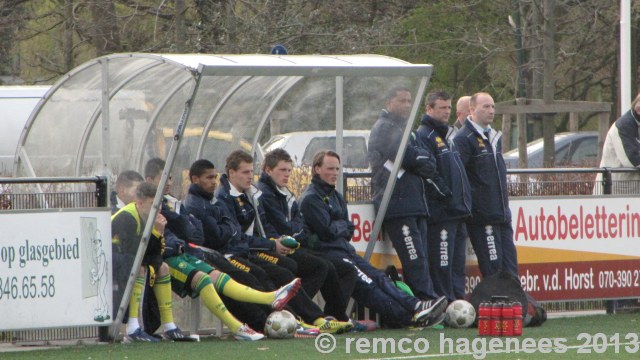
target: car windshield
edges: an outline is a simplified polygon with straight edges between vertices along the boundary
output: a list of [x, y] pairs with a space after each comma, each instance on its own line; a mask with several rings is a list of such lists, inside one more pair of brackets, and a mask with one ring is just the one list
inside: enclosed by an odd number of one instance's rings
[[[344, 144], [344, 149], [342, 159], [343, 166], [349, 168], [367, 168], [369, 165], [367, 159], [367, 149], [365, 137], [357, 137], [347, 136], [343, 138]], [[316, 137], [311, 140], [305, 151], [302, 162], [303, 165], [311, 165], [315, 153], [320, 150], [325, 149], [336, 149], [336, 137]]]
[[286, 138], [282, 136], [275, 136], [266, 143], [261, 146], [266, 149], [273, 148], [281, 148]]

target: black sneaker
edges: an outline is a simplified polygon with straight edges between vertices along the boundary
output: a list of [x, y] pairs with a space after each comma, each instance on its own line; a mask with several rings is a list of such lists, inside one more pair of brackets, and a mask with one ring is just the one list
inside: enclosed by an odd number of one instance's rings
[[447, 298], [443, 296], [437, 299], [427, 300], [421, 301], [417, 304], [413, 319], [412, 319], [415, 326], [422, 327], [432, 326], [445, 320], [443, 314], [446, 310], [448, 303]]
[[162, 338], [166, 340], [175, 341], [183, 341], [184, 338], [185, 340], [185, 336], [180, 329], [176, 327], [176, 328], [165, 332], [162, 334]]
[[140, 328], [137, 328], [133, 333], [127, 334], [123, 341], [126, 343], [135, 342], [158, 342], [161, 340], [157, 338], [150, 335]]

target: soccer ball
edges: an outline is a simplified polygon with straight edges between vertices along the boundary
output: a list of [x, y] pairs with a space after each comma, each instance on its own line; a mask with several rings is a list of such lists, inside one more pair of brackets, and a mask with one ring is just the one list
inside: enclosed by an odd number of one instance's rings
[[289, 312], [285, 310], [280, 311], [274, 311], [267, 317], [264, 329], [264, 333], [270, 338], [279, 339], [293, 338], [297, 325], [297, 321], [295, 317]]
[[476, 317], [476, 313], [475, 309], [472, 304], [464, 300], [455, 300], [448, 306], [446, 312], [445, 321], [450, 327], [455, 328], [465, 328], [471, 326], [474, 322]]

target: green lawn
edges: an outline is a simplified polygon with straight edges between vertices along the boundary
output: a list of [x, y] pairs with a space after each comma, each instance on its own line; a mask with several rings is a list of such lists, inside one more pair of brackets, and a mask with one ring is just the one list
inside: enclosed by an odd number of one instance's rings
[[[458, 359], [593, 359], [638, 359], [640, 351], [639, 330], [640, 314], [622, 314], [618, 315], [601, 315], [571, 318], [550, 319], [540, 328], [525, 328], [522, 337], [510, 339], [504, 338], [478, 338], [475, 329], [413, 330], [383, 330], [367, 333], [336, 335], [336, 349], [326, 355], [316, 350], [315, 339], [269, 340], [254, 342], [241, 342], [229, 339], [204, 338], [198, 343], [120, 344], [107, 344], [65, 347], [58, 349], [0, 353], [0, 359], [50, 359], [54, 360], [151, 359], [249, 359], [253, 360], [270, 359], [357, 359], [380, 358], [417, 359], [449, 358]], [[520, 347], [520, 352], [501, 353], [490, 350], [490, 346], [505, 349], [508, 340], [512, 349], [516, 341]], [[403, 352], [400, 350], [411, 350], [415, 346], [419, 352]], [[560, 344], [564, 348], [554, 348], [553, 343]], [[391, 345], [395, 340], [396, 346], [394, 354]], [[384, 350], [382, 343], [386, 344], [386, 354]], [[403, 338], [403, 346], [398, 345]]]

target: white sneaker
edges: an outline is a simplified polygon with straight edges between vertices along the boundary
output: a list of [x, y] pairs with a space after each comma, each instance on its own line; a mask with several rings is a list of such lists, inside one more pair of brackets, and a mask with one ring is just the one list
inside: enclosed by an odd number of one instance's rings
[[277, 311], [282, 310], [286, 305], [298, 292], [301, 286], [301, 278], [295, 278], [294, 280], [278, 289], [276, 292], [275, 299], [272, 304], [272, 308]]
[[251, 341], [255, 341], [263, 339], [265, 337], [263, 334], [256, 331], [251, 328], [246, 324], [243, 324], [236, 332], [233, 337], [238, 340]]

